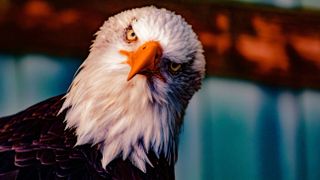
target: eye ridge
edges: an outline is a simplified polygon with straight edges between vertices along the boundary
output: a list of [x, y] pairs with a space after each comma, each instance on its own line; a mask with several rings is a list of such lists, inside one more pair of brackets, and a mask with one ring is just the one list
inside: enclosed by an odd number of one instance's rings
[[134, 42], [138, 40], [138, 38], [136, 34], [132, 28], [131, 24], [127, 29], [126, 27], [125, 34], [125, 40], [129, 43], [130, 43]]

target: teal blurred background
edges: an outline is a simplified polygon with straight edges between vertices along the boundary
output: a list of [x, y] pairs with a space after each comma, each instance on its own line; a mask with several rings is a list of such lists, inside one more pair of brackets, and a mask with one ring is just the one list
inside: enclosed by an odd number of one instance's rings
[[202, 89], [193, 99], [189, 107], [180, 145], [180, 151], [177, 172], [178, 179], [246, 180], [320, 180], [320, 105], [320, 92], [309, 90], [296, 91], [259, 85], [253, 83], [235, 80], [221, 79], [210, 77], [205, 80]]
[[[295, 90], [265, 85], [237, 79], [227, 79], [209, 76], [204, 80], [202, 89], [194, 96], [188, 108], [180, 140], [179, 157], [176, 167], [176, 175], [178, 180], [196, 180], [200, 179], [227, 180], [320, 180], [320, 91], [308, 89], [301, 89]], [[59, 94], [66, 92], [75, 72], [83, 59], [54, 57], [38, 54], [30, 54], [19, 56], [8, 54], [1, 54], [0, 59], [0, 116], [8, 115], [24, 109], [33, 104]], [[260, 2], [283, 7], [305, 7], [320, 8], [320, 0], [243, 0], [247, 2]]]

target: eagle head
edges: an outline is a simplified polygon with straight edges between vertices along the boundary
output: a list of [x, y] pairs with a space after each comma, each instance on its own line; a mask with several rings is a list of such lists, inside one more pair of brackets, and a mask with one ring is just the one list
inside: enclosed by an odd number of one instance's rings
[[102, 164], [105, 168], [111, 161], [117, 157], [130, 160], [136, 167], [145, 172], [147, 163], [152, 166], [147, 155], [151, 150], [158, 156], [164, 156], [169, 162], [176, 161], [178, 135], [186, 107], [193, 94], [200, 88], [201, 80], [204, 76], [205, 64], [202, 46], [189, 24], [180, 16], [170, 11], [151, 6], [124, 11], [108, 19], [96, 34], [96, 38], [91, 48], [90, 53], [79, 69], [65, 97], [65, 101], [60, 111], [66, 110], [66, 118], [67, 128], [76, 128], [77, 145], [89, 143], [94, 144], [100, 144], [102, 156]]

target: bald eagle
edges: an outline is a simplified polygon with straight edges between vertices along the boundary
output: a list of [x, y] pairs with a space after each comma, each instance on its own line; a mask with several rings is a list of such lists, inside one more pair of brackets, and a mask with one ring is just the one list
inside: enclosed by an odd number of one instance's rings
[[48, 99], [12, 116], [5, 117], [0, 119], [0, 179], [170, 179], [174, 179], [174, 165], [177, 159], [178, 136], [187, 104], [193, 95], [200, 87], [205, 69], [205, 62], [202, 46], [192, 29], [181, 16], [165, 9], [161, 9], [151, 6], [124, 11], [108, 19], [96, 34], [96, 38], [86, 59], [80, 67], [67, 93]]

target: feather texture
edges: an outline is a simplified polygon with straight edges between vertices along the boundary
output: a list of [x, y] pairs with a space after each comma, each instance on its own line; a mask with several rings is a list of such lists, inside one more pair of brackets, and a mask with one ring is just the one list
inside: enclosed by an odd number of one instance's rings
[[[109, 18], [100, 29], [93, 44], [89, 55], [83, 63], [68, 92], [65, 97], [66, 99], [61, 111], [68, 109], [66, 117], [67, 127], [76, 127], [77, 145], [88, 143], [102, 143], [102, 157], [102, 163], [104, 167], [119, 155], [124, 159], [128, 158], [137, 167], [143, 171], [146, 171], [146, 164], [150, 164], [147, 154], [151, 149], [158, 157], [162, 152], [170, 163], [175, 164], [178, 134], [186, 106], [192, 96], [199, 88], [204, 72], [204, 60], [202, 47], [191, 27], [182, 17], [170, 11], [151, 6], [125, 11]], [[149, 78], [139, 74], [129, 81], [126, 80], [131, 67], [126, 62], [127, 58], [119, 53], [121, 50], [133, 51], [148, 41], [158, 41], [163, 51], [160, 63], [161, 75], [165, 78], [165, 82], [156, 77]], [[184, 70], [174, 77], [168, 73], [168, 64], [172, 62], [183, 64]], [[139, 39], [134, 43], [129, 43], [124, 39], [125, 29], [132, 28]]]
[[174, 179], [174, 173], [173, 166], [170, 166], [164, 158], [158, 158], [152, 153], [148, 154], [148, 157], [155, 167], [147, 166], [145, 174], [138, 169], [128, 160], [123, 160], [119, 158], [114, 159], [106, 168], [102, 168], [101, 161], [102, 155], [100, 151], [100, 145], [85, 144], [80, 146], [75, 146], [76, 142], [75, 129], [66, 128], [65, 117], [65, 112], [57, 115], [63, 103], [62, 95], [47, 100], [31, 107], [15, 115], [7, 117], [0, 118], [0, 179]]

